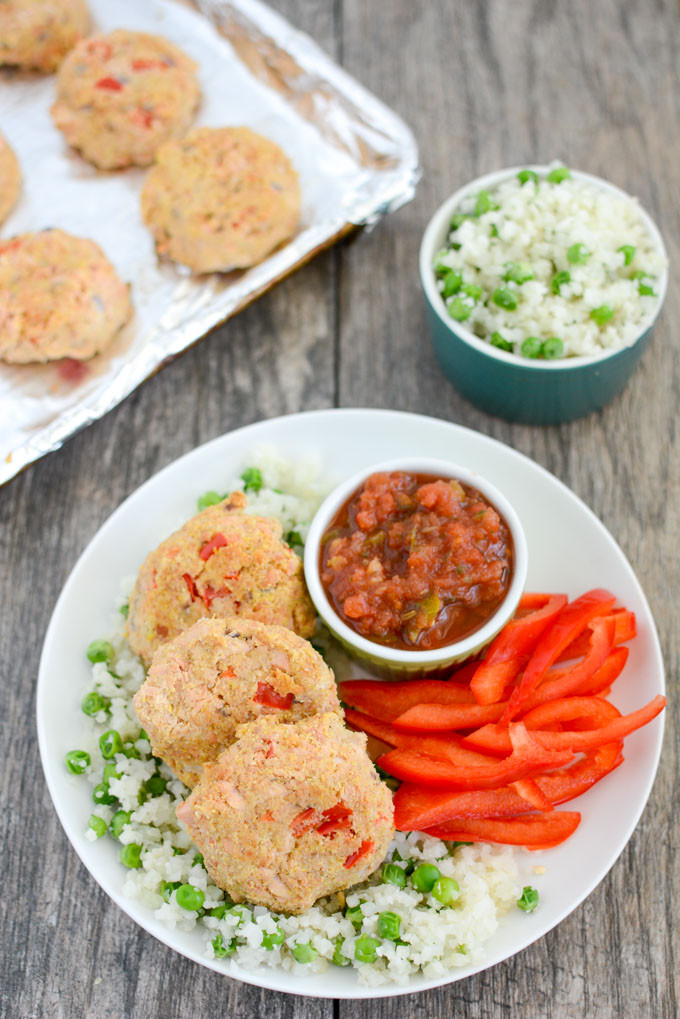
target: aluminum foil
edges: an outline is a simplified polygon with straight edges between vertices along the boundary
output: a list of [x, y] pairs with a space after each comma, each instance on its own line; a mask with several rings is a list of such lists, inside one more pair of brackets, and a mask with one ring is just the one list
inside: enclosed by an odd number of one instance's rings
[[371, 225], [412, 198], [419, 175], [417, 146], [410, 131], [397, 116], [336, 65], [315, 43], [258, 0], [198, 0], [198, 8], [173, 0], [89, 0], [95, 29], [103, 32], [121, 27], [163, 35], [183, 48], [199, 65], [203, 100], [195, 125], [245, 124], [276, 141], [292, 159], [300, 176], [303, 205], [298, 235], [251, 271], [194, 277], [187, 270], [156, 258], [152, 240], [139, 218], [139, 195], [145, 171], [99, 172], [68, 149], [48, 114], [54, 95], [54, 78], [6, 70], [0, 72], [0, 127], [19, 158], [24, 176], [23, 197], [2, 228], [2, 237], [53, 226], [96, 240], [132, 289], [135, 316], [106, 352], [83, 364], [66, 361], [43, 365], [15, 366], [0, 364], [0, 485], [34, 460], [60, 447], [71, 434], [108, 412], [163, 363], [173, 358], [323, 248], [359, 225]]

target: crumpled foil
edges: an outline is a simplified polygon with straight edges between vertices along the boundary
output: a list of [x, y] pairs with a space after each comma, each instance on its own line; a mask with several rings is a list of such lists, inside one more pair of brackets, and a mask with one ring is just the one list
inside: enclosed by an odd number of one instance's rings
[[412, 198], [419, 175], [417, 145], [405, 123], [333, 62], [315, 43], [258, 0], [198, 0], [198, 8], [171, 0], [90, 0], [94, 30], [109, 31], [121, 27], [164, 35], [185, 50], [198, 63], [203, 100], [194, 126], [246, 125], [279, 143], [299, 172], [303, 207], [298, 235], [255, 268], [221, 275], [193, 276], [183, 267], [157, 260], [151, 237], [140, 220], [139, 199], [144, 170], [99, 172], [68, 148], [48, 115], [55, 91], [55, 77], [0, 70], [0, 127], [19, 158], [24, 178], [21, 200], [0, 231], [4, 239], [24, 231], [55, 227], [96, 240], [123, 278], [131, 283], [135, 315], [108, 350], [83, 364], [67, 360], [44, 365], [13, 366], [0, 363], [0, 485], [33, 461], [60, 447], [69, 436], [109, 411], [151, 374], [314, 255], [360, 225], [371, 225]]

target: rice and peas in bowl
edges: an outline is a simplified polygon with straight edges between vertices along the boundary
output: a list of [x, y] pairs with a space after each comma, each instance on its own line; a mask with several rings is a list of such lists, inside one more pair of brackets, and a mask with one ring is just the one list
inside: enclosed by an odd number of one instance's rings
[[[433, 979], [483, 960], [485, 942], [496, 932], [501, 916], [511, 908], [533, 909], [536, 894], [522, 895], [519, 860], [521, 850], [482, 844], [450, 844], [424, 835], [397, 833], [382, 866], [366, 882], [321, 900], [301, 915], [281, 915], [262, 906], [236, 905], [210, 880], [201, 856], [175, 813], [188, 791], [168, 767], [151, 753], [151, 746], [135, 714], [132, 699], [146, 677], [144, 667], [128, 646], [123, 630], [130, 579], [106, 639], [93, 641], [87, 650], [93, 677], [82, 693], [81, 709], [88, 720], [80, 748], [67, 754], [67, 767], [91, 783], [94, 805], [85, 836], [92, 843], [103, 837], [118, 840], [121, 866], [127, 868], [123, 894], [139, 901], [171, 929], [203, 929], [206, 958], [223, 961], [226, 973], [276, 966], [297, 975], [321, 972], [330, 965], [354, 967], [361, 985], [404, 983], [418, 972]], [[289, 545], [302, 548], [310, 520], [330, 487], [321, 478], [317, 462], [283, 460], [269, 447], [255, 452], [243, 474], [226, 485], [225, 492], [245, 487], [251, 513], [279, 518]], [[312, 640], [342, 679], [349, 666], [344, 654], [322, 630]], [[219, 500], [220, 493], [208, 492], [199, 499], [199, 509]]]
[[438, 289], [452, 323], [499, 350], [522, 358], [548, 360], [601, 355], [631, 346], [652, 323], [665, 293], [667, 261], [660, 236], [634, 199], [604, 182], [555, 164], [547, 169], [522, 169], [496, 183], [469, 190], [454, 208], [445, 245], [435, 256], [433, 267]]

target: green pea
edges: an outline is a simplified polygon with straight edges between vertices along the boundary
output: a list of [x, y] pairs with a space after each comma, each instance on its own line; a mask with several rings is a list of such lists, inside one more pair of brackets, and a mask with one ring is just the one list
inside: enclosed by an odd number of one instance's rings
[[523, 169], [516, 175], [521, 185], [532, 182], [538, 186], [539, 180], [538, 175], [534, 171], [527, 169]]
[[118, 810], [112, 817], [109, 827], [111, 833], [114, 838], [119, 838], [123, 830], [130, 822], [132, 811]]
[[384, 883], [388, 883], [396, 886], [402, 888], [406, 887], [406, 874], [403, 868], [394, 863], [384, 863], [382, 870], [382, 879]]
[[440, 877], [440, 872], [438, 868], [431, 864], [420, 864], [414, 871], [411, 877], [411, 880], [414, 888], [421, 893], [430, 893], [435, 883]]
[[108, 764], [104, 766], [102, 774], [102, 781], [108, 786], [110, 783], [111, 779], [118, 779], [122, 776], [117, 772], [115, 764]]
[[652, 296], [657, 297], [658, 295], [653, 289], [653, 287], [645, 283], [639, 282], [638, 287], [639, 294], [642, 296]]
[[551, 289], [554, 294], [559, 295], [561, 286], [570, 283], [571, 279], [570, 272], [563, 270], [557, 273], [556, 273], [551, 282]]
[[593, 309], [590, 313], [590, 317], [598, 326], [603, 326], [613, 318], [615, 312], [614, 308], [608, 305], [602, 305]]
[[204, 859], [203, 854], [199, 853], [194, 854], [193, 865], [196, 866], [204, 866]]
[[338, 935], [334, 942], [334, 951], [331, 960], [332, 963], [337, 966], [345, 966], [350, 965], [351, 961], [343, 954], [342, 949], [345, 939]]
[[244, 483], [244, 491], [250, 491], [257, 492], [263, 487], [263, 481], [260, 469], [255, 467], [251, 467], [245, 469], [240, 476]]
[[463, 298], [457, 297], [448, 305], [448, 313], [455, 321], [463, 321], [469, 318], [472, 312], [472, 308], [465, 302]]
[[104, 662], [108, 664], [112, 661], [115, 653], [113, 646], [110, 642], [102, 640], [95, 640], [89, 644], [86, 652], [88, 660], [93, 663]]
[[624, 264], [626, 267], [631, 265], [634, 259], [636, 252], [636, 247], [633, 245], [623, 245], [616, 250], [624, 255]]
[[304, 547], [304, 543], [302, 538], [300, 534], [297, 530], [292, 530], [286, 534], [285, 539], [286, 543], [292, 548], [297, 547]]
[[117, 798], [110, 793], [108, 783], [102, 782], [94, 787], [92, 794], [93, 801], [99, 805], [110, 805], [117, 802]]
[[113, 729], [107, 731], [100, 736], [99, 741], [99, 745], [102, 756], [106, 759], [112, 758], [118, 753], [122, 752], [123, 748], [123, 743], [119, 733]]
[[181, 884], [176, 891], [176, 900], [178, 905], [182, 908], [189, 911], [197, 911], [202, 908], [205, 897], [203, 891], [190, 884]]
[[89, 766], [91, 761], [90, 756], [86, 751], [78, 750], [71, 750], [65, 756], [65, 762], [66, 766], [71, 773], [77, 775], [84, 773]]
[[120, 606], [119, 611], [122, 616], [127, 619], [129, 612], [129, 605], [127, 602]]
[[226, 914], [231, 908], [233, 905], [231, 898], [227, 897], [224, 902], [215, 907], [210, 910], [210, 915], [219, 919], [223, 919]]
[[591, 256], [591, 252], [589, 252], [583, 243], [578, 242], [568, 247], [566, 254], [568, 262], [575, 265], [585, 264]]
[[362, 925], [364, 917], [361, 904], [354, 906], [348, 906], [345, 911], [345, 915], [350, 921], [356, 929], [360, 929]]
[[225, 946], [223, 939], [223, 935], [219, 933], [212, 939], [211, 943], [215, 957], [218, 958], [224, 958], [230, 956], [235, 952], [237, 945], [236, 938], [233, 938], [229, 944]]
[[450, 906], [459, 896], [460, 891], [458, 883], [453, 879], [442, 875], [434, 884], [432, 890], [432, 896], [445, 906]]
[[317, 957], [318, 953], [316, 949], [309, 943], [302, 943], [292, 947], [291, 952], [292, 956], [298, 963], [305, 964], [311, 963]]
[[531, 265], [525, 262], [512, 262], [507, 264], [507, 270], [503, 278], [507, 281], [512, 281], [520, 285], [525, 282], [534, 279], [534, 274]]
[[120, 853], [120, 860], [123, 865], [130, 869], [138, 869], [142, 867], [141, 856], [142, 850], [142, 846], [138, 844], [132, 843], [122, 847]]
[[513, 352], [513, 344], [507, 340], [497, 331], [496, 331], [491, 334], [490, 341], [491, 345], [507, 352]]
[[371, 963], [375, 962], [377, 955], [376, 949], [380, 946], [380, 941], [376, 938], [364, 935], [358, 938], [355, 944], [355, 960], [362, 963]]
[[216, 505], [223, 501], [226, 497], [213, 490], [210, 490], [199, 497], [197, 503], [199, 512], [210, 506]]
[[541, 354], [545, 359], [554, 359], [561, 358], [564, 353], [564, 343], [559, 337], [551, 337], [543, 341]]
[[107, 710], [110, 706], [111, 702], [109, 698], [102, 696], [98, 691], [92, 691], [84, 696], [81, 702], [81, 709], [87, 716], [94, 716], [102, 710]]
[[541, 356], [543, 343], [540, 338], [532, 336], [525, 338], [521, 345], [521, 349], [522, 355], [528, 358], [535, 359]]
[[537, 907], [539, 899], [539, 894], [537, 890], [530, 886], [524, 886], [521, 898], [517, 902], [517, 906], [522, 910], [526, 912], [531, 912]]
[[181, 882], [177, 881], [174, 882], [162, 881], [160, 887], [160, 893], [165, 902], [168, 903], [171, 901], [172, 893], [181, 886]]
[[379, 913], [377, 925], [377, 933], [381, 938], [393, 941], [398, 940], [400, 934], [401, 918], [398, 914], [390, 911]]
[[101, 838], [106, 833], [107, 827], [106, 822], [100, 817], [94, 814], [92, 814], [89, 819], [88, 823], [88, 827], [96, 834], [97, 838]]
[[448, 256], [448, 251], [445, 249], [439, 251], [434, 260], [433, 267], [436, 276], [439, 278], [445, 277], [450, 270], [450, 266], [443, 260]]
[[481, 286], [474, 284], [464, 284], [462, 288], [464, 294], [476, 301], [480, 300], [483, 294], [483, 290]]
[[459, 212], [454, 214], [450, 222], [450, 230], [455, 231], [459, 229], [462, 224], [466, 219], [470, 218], [469, 214]]
[[146, 780], [144, 786], [149, 796], [154, 797], [159, 796], [166, 791], [167, 783], [162, 777], [155, 775]]
[[272, 950], [276, 947], [280, 946], [285, 940], [285, 934], [279, 925], [277, 925], [276, 930], [272, 933], [267, 932], [263, 934], [262, 941], [262, 946], [268, 951]]
[[144, 740], [149, 741], [149, 739], [148, 735], [144, 729], [140, 729], [140, 730], [137, 737], [138, 740]]
[[489, 191], [483, 190], [478, 193], [475, 205], [474, 214], [478, 217], [488, 212], [499, 208], [498, 204], [492, 197]]
[[493, 302], [498, 306], [507, 310], [516, 310], [518, 303], [518, 297], [515, 291], [504, 287], [500, 287], [495, 290], [492, 296]]
[[571, 178], [570, 170], [566, 167], [563, 166], [552, 169], [547, 175], [546, 180], [551, 183], [560, 183], [563, 181]]
[[247, 921], [251, 919], [250, 909], [240, 904], [230, 906], [225, 912], [225, 915], [231, 915], [238, 918], [237, 927], [241, 927]]
[[452, 296], [459, 291], [462, 285], [462, 277], [460, 273], [449, 270], [444, 278], [443, 283], [442, 296], [445, 298]]

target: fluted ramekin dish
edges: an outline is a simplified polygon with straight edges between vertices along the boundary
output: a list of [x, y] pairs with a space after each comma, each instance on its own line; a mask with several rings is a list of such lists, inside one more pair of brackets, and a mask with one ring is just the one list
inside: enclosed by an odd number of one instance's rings
[[[328, 495], [313, 518], [306, 541], [304, 559], [304, 573], [311, 598], [323, 622], [351, 656], [365, 663], [368, 669], [384, 678], [395, 679], [437, 674], [480, 653], [514, 615], [525, 585], [528, 561], [526, 539], [519, 517], [508, 499], [487, 479], [471, 470], [447, 461], [424, 457], [391, 460], [373, 464], [347, 479]], [[440, 648], [422, 651], [389, 647], [359, 635], [341, 619], [328, 598], [321, 581], [319, 564], [322, 538], [332, 519], [347, 499], [375, 472], [406, 471], [453, 479], [478, 490], [498, 512], [508, 526], [513, 546], [513, 572], [506, 595], [489, 619], [477, 630], [458, 640]]]

